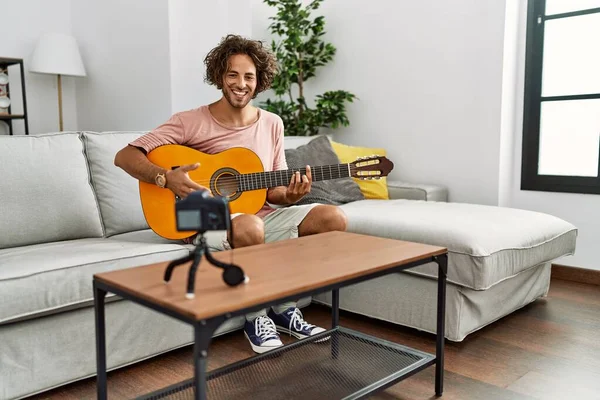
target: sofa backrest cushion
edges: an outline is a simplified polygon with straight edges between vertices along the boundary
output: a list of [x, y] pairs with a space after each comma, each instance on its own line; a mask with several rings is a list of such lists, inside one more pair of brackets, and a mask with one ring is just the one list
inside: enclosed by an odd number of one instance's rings
[[295, 149], [302, 145], [306, 145], [307, 144], [315, 138], [315, 136], [285, 136], [284, 139], [284, 149]]
[[83, 144], [79, 133], [69, 132], [38, 135], [0, 136], [0, 168], [2, 179], [2, 186], [0, 190], [0, 248], [7, 248], [49, 242], [82, 238], [102, 237], [102, 229], [98, 207], [90, 181], [88, 166], [84, 154]]
[[118, 234], [149, 228], [143, 214], [139, 192], [139, 185], [137, 180], [118, 167], [114, 165], [114, 157], [118, 151], [132, 141], [146, 132], [83, 132], [84, 141], [92, 178], [92, 182], [98, 198], [105, 234], [108, 237]]
[[[357, 183], [351, 177], [317, 181], [312, 181], [311, 191], [299, 201], [295, 204], [304, 204], [317, 203], [337, 205], [345, 204], [353, 201], [364, 200], [364, 197]], [[313, 167], [342, 164], [334, 151], [329, 139], [325, 136], [320, 135], [312, 138], [312, 140], [293, 149], [285, 149], [285, 155], [288, 167], [291, 169], [299, 169], [309, 165]], [[312, 174], [314, 178], [318, 169], [314, 169]], [[325, 177], [330, 174], [326, 172]]]

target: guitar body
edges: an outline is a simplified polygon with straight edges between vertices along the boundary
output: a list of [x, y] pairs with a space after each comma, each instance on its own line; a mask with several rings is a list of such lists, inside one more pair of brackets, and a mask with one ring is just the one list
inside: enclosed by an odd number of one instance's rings
[[[260, 159], [253, 151], [245, 148], [231, 148], [220, 153], [211, 155], [180, 145], [164, 145], [148, 153], [148, 159], [153, 163], [166, 169], [171, 169], [188, 164], [201, 163], [198, 168], [188, 173], [190, 179], [205, 187], [209, 188], [214, 196], [226, 197], [229, 201], [230, 213], [242, 213], [255, 214], [261, 209], [266, 200], [267, 189], [261, 189], [249, 191], [238, 191], [235, 180], [235, 175], [263, 172], [264, 168]], [[196, 233], [192, 231], [186, 232], [177, 232], [175, 210], [176, 198], [172, 190], [160, 188], [154, 184], [140, 182], [139, 186], [141, 202], [145, 219], [152, 230], [160, 236], [170, 239], [181, 239], [189, 237]]]
[[[307, 168], [291, 169], [265, 172], [260, 158], [251, 150], [239, 147], [229, 149], [217, 154], [207, 154], [182, 145], [163, 145], [148, 153], [147, 157], [153, 163], [167, 170], [190, 164], [200, 163], [198, 169], [187, 172], [191, 180], [210, 190], [213, 196], [228, 198], [230, 214], [240, 213], [255, 214], [265, 205], [268, 188], [288, 185], [295, 173], [307, 174]], [[182, 239], [195, 235], [194, 231], [177, 231], [176, 216], [176, 202], [179, 201], [170, 189], [163, 189], [152, 183], [139, 182], [139, 186], [142, 208], [147, 223], [154, 232], [167, 239]], [[384, 156], [374, 155], [360, 158], [351, 163], [317, 166], [310, 166], [313, 182], [351, 177], [359, 179], [377, 179], [387, 176], [393, 168], [393, 163]]]

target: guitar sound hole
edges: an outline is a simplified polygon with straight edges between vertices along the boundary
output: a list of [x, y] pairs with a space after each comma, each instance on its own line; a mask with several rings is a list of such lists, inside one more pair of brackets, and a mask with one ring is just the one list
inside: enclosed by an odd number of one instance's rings
[[211, 180], [211, 190], [214, 195], [227, 198], [232, 201], [238, 198], [242, 193], [238, 190], [237, 171], [227, 168], [216, 171]]

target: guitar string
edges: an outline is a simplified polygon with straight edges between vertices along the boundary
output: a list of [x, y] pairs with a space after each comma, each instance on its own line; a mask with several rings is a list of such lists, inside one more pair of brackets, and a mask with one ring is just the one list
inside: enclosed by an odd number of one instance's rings
[[[277, 181], [276, 179], [274, 180], [266, 178], [261, 178], [263, 179], [249, 177], [248, 179], [242, 182], [233, 177], [223, 177], [218, 180], [219, 183], [224, 185], [229, 184], [234, 184], [245, 183], [249, 184], [262, 183], [262, 182], [267, 183]], [[209, 184], [213, 183], [213, 180], [191, 180], [194, 182], [205, 186]], [[348, 177], [352, 176], [332, 176], [327, 179], [321, 179], [313, 180], [313, 182], [335, 179], [339, 179]], [[367, 178], [384, 177], [379, 175], [365, 175], [364, 178]], [[290, 183], [288, 181], [286, 178], [286, 185]], [[355, 178], [362, 178], [364, 177], [359, 176]]]
[[[267, 171], [263, 172], [251, 173], [246, 174], [230, 175], [219, 179], [219, 182], [224, 184], [231, 183], [238, 183], [238, 177], [244, 176], [248, 179], [248, 183], [256, 183], [253, 181], [261, 181], [272, 180], [270, 177], [268, 178], [263, 175], [262, 177], [250, 176], [253, 174], [258, 174], [279, 173], [279, 171]], [[313, 175], [318, 175], [322, 178], [329, 177], [327, 178], [332, 178], [337, 175], [329, 171], [328, 173], [318, 172]], [[213, 179], [205, 179], [201, 180], [191, 180], [194, 182], [203, 185], [212, 183]], [[350, 172], [355, 172], [363, 169], [360, 167], [350, 167]], [[338, 174], [341, 172], [346, 172], [348, 169], [345, 167], [338, 172]], [[283, 169], [284, 172], [279, 175], [288, 174], [293, 175]], [[340, 175], [336, 178], [344, 178], [345, 176]], [[381, 176], [379, 175], [371, 175], [374, 176]], [[274, 177], [277, 179], [277, 176]]]
[[[259, 180], [255, 180], [249, 179], [243, 182], [238, 181], [234, 178], [222, 178], [218, 180], [219, 184], [226, 185], [231, 184], [236, 187], [240, 183], [246, 183], [252, 185], [259, 183], [263, 183], [263, 182], [267, 184], [275, 181], [271, 180], [264, 180], [266, 179]], [[197, 183], [203, 186], [214, 182], [210, 180], [191, 180], [195, 183]], [[332, 177], [328, 179], [324, 179], [314, 180], [313, 178], [313, 182], [335, 179], [340, 179], [350, 177], [348, 176], [340, 176], [338, 177]], [[363, 177], [368, 178], [383, 177], [380, 175], [368, 175]], [[287, 186], [290, 182], [286, 180], [286, 184], [281, 186]], [[356, 178], [364, 178], [360, 176]]]

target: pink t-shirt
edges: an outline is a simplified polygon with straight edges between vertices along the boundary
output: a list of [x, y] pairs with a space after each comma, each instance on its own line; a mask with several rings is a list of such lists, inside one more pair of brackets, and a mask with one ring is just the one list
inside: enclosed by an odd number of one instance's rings
[[[247, 148], [255, 152], [261, 160], [265, 171], [287, 169], [283, 144], [284, 136], [284, 128], [282, 119], [277, 115], [259, 108], [259, 119], [249, 126], [235, 128], [224, 126], [213, 117], [207, 105], [194, 109], [174, 114], [169, 120], [145, 135], [129, 143], [148, 152], [162, 145], [171, 144], [177, 144], [186, 146], [208, 154], [216, 154], [232, 147], [242, 147]], [[257, 215], [262, 217], [275, 210], [266, 203]]]

